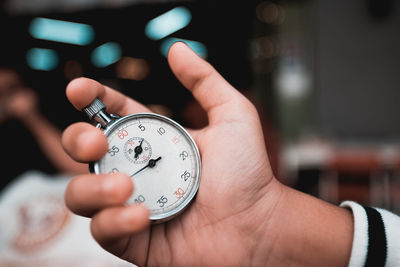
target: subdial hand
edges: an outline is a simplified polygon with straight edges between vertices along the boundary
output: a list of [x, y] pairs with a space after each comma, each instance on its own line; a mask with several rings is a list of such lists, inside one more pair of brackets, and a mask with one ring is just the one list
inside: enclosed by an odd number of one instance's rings
[[143, 137], [139, 145], [135, 147], [134, 151], [135, 153], [134, 158], [137, 159], [139, 155], [143, 152], [142, 145], [142, 144], [144, 140], [144, 139]]
[[133, 174], [130, 176], [132, 177], [134, 176], [145, 169], [149, 167], [152, 168], [155, 166], [156, 166], [157, 161], [161, 159], [161, 156], [156, 159], [150, 159], [147, 165], [137, 171]]

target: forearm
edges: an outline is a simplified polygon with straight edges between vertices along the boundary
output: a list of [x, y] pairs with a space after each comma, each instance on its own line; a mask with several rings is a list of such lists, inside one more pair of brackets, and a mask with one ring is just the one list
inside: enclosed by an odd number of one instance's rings
[[266, 260], [269, 266], [347, 266], [349, 261], [352, 246], [353, 234], [353, 219], [350, 211], [331, 204], [306, 194], [300, 192], [279, 184], [281, 192], [279, 199], [270, 222], [268, 224], [268, 231], [270, 234], [264, 238], [273, 238], [274, 242], [270, 243], [273, 248], [266, 248], [272, 251]]
[[87, 172], [87, 168], [86, 164], [79, 163], [75, 161], [67, 155], [62, 147], [61, 142], [61, 131], [55, 127], [45, 118], [38, 113], [33, 112], [26, 117], [22, 120], [23, 124], [29, 129], [36, 139], [39, 146], [49, 160], [56, 168], [62, 172], [75, 174], [79, 173], [83, 173]]

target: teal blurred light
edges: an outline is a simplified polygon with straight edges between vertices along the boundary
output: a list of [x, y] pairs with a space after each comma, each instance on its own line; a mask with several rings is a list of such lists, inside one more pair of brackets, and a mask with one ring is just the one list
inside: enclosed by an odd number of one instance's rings
[[183, 7], [177, 7], [149, 21], [145, 27], [145, 33], [147, 37], [153, 40], [159, 40], [185, 27], [190, 23], [191, 19], [191, 13], [187, 8]]
[[35, 38], [45, 40], [65, 43], [77, 45], [86, 45], [92, 42], [94, 38], [94, 30], [90, 25], [72, 22], [70, 22], [52, 19], [43, 18], [35, 18], [31, 21], [29, 29], [30, 34]]
[[183, 42], [189, 46], [194, 52], [204, 59], [208, 57], [208, 52], [206, 47], [203, 43], [196, 41], [189, 40], [177, 38], [167, 38], [161, 43], [160, 48], [161, 53], [166, 57], [170, 48], [174, 43], [179, 41]]
[[32, 69], [39, 70], [48, 71], [52, 70], [57, 67], [59, 61], [58, 56], [58, 55], [55, 51], [51, 49], [36, 48], [32, 48], [27, 51], [26, 59], [28, 64]]
[[105, 67], [116, 62], [117, 61], [121, 58], [121, 48], [119, 44], [114, 42], [108, 42], [94, 49], [91, 56], [92, 63], [97, 67]]

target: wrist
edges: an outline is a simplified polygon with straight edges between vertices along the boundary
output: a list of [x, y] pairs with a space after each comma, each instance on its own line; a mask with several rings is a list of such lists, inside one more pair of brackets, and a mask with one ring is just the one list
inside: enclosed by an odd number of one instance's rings
[[259, 227], [256, 229], [259, 231], [252, 231], [252, 236], [255, 244], [252, 251], [251, 258], [251, 262], [250, 266], [283, 266], [282, 262], [275, 261], [276, 257], [279, 257], [276, 244], [276, 242], [280, 236], [280, 228], [276, 226], [279, 225], [279, 220], [275, 219], [280, 212], [281, 207], [287, 193], [287, 187], [282, 184], [276, 179], [273, 177], [271, 181], [265, 189], [263, 193], [263, 197], [258, 201], [258, 205], [253, 207], [256, 215], [253, 223], [258, 223]]
[[262, 241], [257, 249], [258, 259], [262, 259], [257, 263], [272, 266], [290, 265], [299, 266], [347, 266], [349, 261], [352, 246], [353, 234], [353, 219], [350, 211], [328, 203], [308, 195], [292, 189], [276, 182], [274, 190], [276, 195], [274, 207], [266, 218], [267, 220]]
[[289, 260], [297, 266], [347, 266], [350, 256], [352, 246], [353, 234], [353, 219], [351, 213], [347, 210], [334, 205], [298, 191], [288, 188], [285, 195], [282, 205], [278, 211], [281, 214], [276, 217], [282, 219], [278, 224], [280, 234], [277, 239], [277, 243], [280, 247], [281, 255], [285, 258]]

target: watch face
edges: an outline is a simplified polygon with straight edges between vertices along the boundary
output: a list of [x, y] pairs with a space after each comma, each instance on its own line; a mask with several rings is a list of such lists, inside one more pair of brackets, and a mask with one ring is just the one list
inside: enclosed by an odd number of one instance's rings
[[136, 203], [146, 205], [149, 209], [151, 214], [150, 219], [157, 221], [170, 219], [188, 205], [195, 195], [199, 186], [201, 166], [199, 153], [195, 143], [188, 133], [177, 123], [165, 117], [155, 114], [142, 113], [127, 116], [119, 119], [107, 127], [104, 132], [107, 136], [109, 144], [109, 150], [105, 157], [94, 165], [95, 173], [108, 173], [123, 172], [132, 177], [134, 184], [134, 192], [127, 203]]

